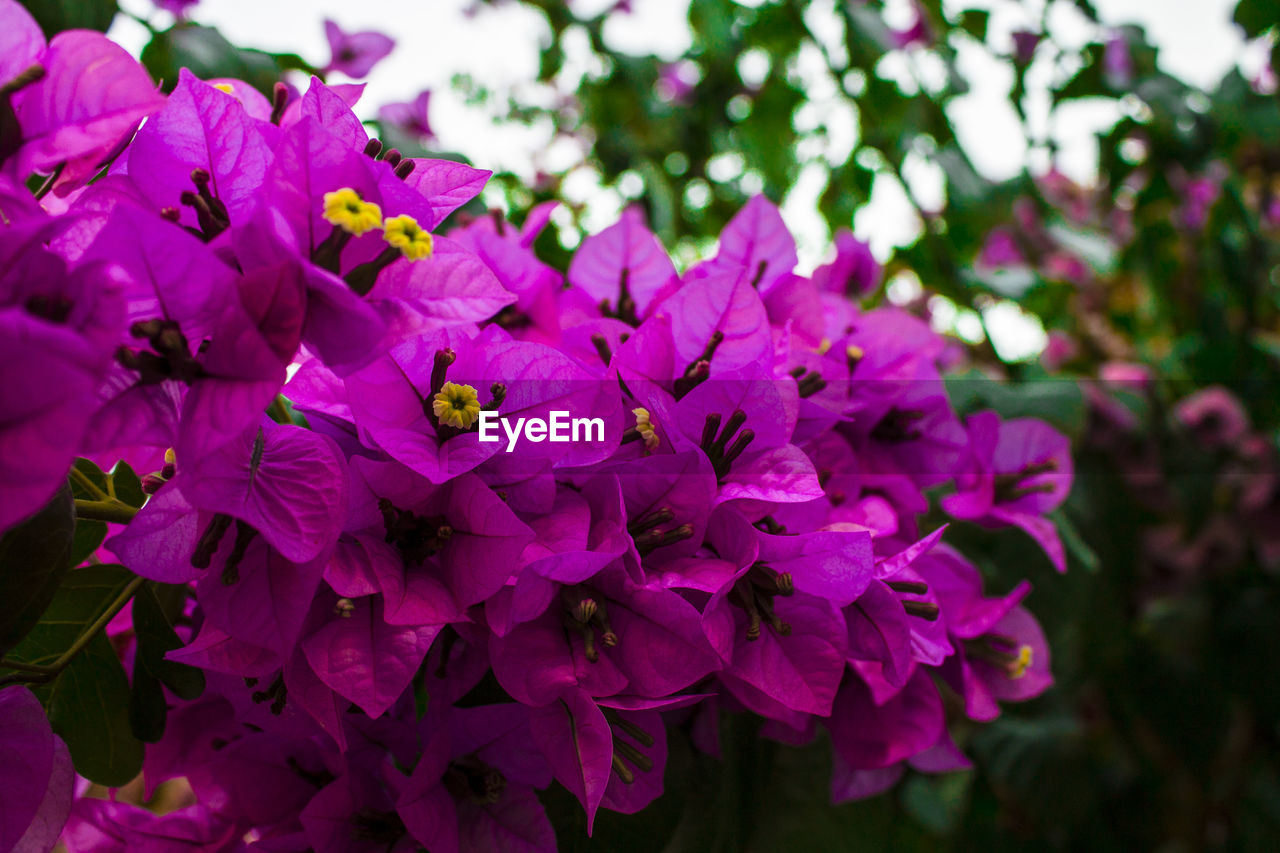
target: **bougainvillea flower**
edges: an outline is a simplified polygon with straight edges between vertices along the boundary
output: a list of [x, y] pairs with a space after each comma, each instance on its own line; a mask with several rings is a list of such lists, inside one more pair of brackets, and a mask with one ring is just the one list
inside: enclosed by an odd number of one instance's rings
[[267, 171], [274, 160], [273, 150], [280, 133], [270, 122], [252, 118], [239, 99], [213, 85], [202, 81], [184, 69], [179, 76], [178, 85], [162, 109], [140, 130], [129, 150], [128, 173], [133, 181], [158, 210], [166, 208], [177, 210], [180, 224], [203, 231], [209, 237], [216, 236], [216, 228], [245, 221], [258, 202]]
[[336, 551], [325, 575], [341, 595], [364, 595], [380, 591], [385, 601], [385, 618], [392, 624], [441, 624], [458, 619], [464, 609], [493, 596], [521, 566], [521, 553], [535, 535], [476, 475], [462, 475], [439, 487], [433, 487], [425, 478], [399, 463], [356, 458], [351, 461], [353, 488], [351, 507]]
[[0, 259], [5, 263], [0, 278], [0, 399], [5, 400], [0, 426], [0, 531], [5, 529], [44, 506], [64, 478], [90, 422], [99, 385], [108, 371], [115, 337], [124, 318], [123, 277], [118, 269], [95, 261], [73, 267], [41, 245], [51, 232], [38, 222], [33, 226], [0, 228]]
[[367, 76], [374, 66], [389, 54], [395, 46], [395, 41], [384, 34], [372, 31], [346, 32], [331, 20], [325, 20], [324, 25], [331, 52], [331, 61], [325, 70], [338, 71], [352, 78], [361, 78]]
[[200, 851], [204, 853], [231, 853], [242, 843], [235, 825], [204, 805], [189, 806], [163, 815], [130, 803], [88, 798], [82, 798], [75, 803], [62, 839], [70, 853], [122, 853], [132, 850]]
[[761, 194], [750, 199], [722, 230], [716, 257], [692, 268], [685, 275], [685, 283], [698, 282], [705, 278], [728, 276], [735, 282], [742, 282], [765, 293], [778, 277], [791, 271], [797, 263], [795, 243], [777, 207]]
[[15, 0], [1, 0], [0, 5], [0, 47], [0, 84], [8, 84], [38, 61], [46, 46], [42, 30], [26, 9]]
[[635, 318], [646, 317], [653, 300], [674, 284], [676, 277], [675, 267], [657, 237], [647, 228], [641, 211], [634, 206], [625, 210], [617, 223], [585, 240], [575, 254], [568, 273], [569, 283], [583, 290], [595, 301], [605, 303], [608, 311]]
[[313, 559], [336, 541], [345, 516], [349, 485], [345, 462], [333, 440], [297, 426], [276, 424], [265, 419], [257, 429], [249, 429], [214, 453], [197, 460], [190, 468], [183, 487], [184, 496], [197, 508], [226, 515], [252, 528], [285, 558], [301, 563]]
[[871, 689], [860, 678], [845, 678], [830, 717], [826, 722], [835, 751], [852, 767], [858, 769], [876, 769], [896, 764], [934, 745], [944, 730], [944, 717], [941, 699], [931, 677], [923, 670], [918, 670], [905, 686], [885, 703], [875, 703]]
[[604, 571], [583, 583], [563, 584], [543, 615], [491, 640], [490, 651], [495, 675], [512, 696], [531, 705], [547, 703], [563, 689], [580, 688], [595, 696], [608, 696], [626, 691], [643, 696], [664, 696], [689, 686], [716, 668], [716, 658], [703, 635], [698, 610], [673, 591], [636, 586], [618, 569]]
[[1208, 447], [1229, 447], [1239, 442], [1250, 429], [1249, 417], [1240, 400], [1228, 390], [1220, 386], [1211, 386], [1200, 390], [1180, 400], [1174, 410], [1174, 416], [1185, 427], [1194, 434], [1198, 441]]
[[992, 526], [1012, 524], [1022, 528], [1039, 543], [1059, 571], [1066, 570], [1065, 553], [1055, 527], [1044, 515], [1062, 504], [1071, 488], [1073, 474], [1069, 439], [1044, 422], [1033, 419], [1013, 419], [1002, 422], [994, 412], [981, 412], [969, 417], [967, 424], [970, 440], [971, 472], [957, 478], [958, 492], [943, 499], [943, 508], [954, 517], [972, 520]]
[[598, 706], [585, 691], [569, 688], [550, 703], [531, 709], [530, 720], [532, 735], [546, 757], [556, 779], [578, 798], [586, 811], [588, 834], [592, 829], [596, 812], [606, 793], [614, 762], [614, 740], [608, 721]]
[[848, 639], [843, 616], [828, 602], [795, 590], [780, 576], [773, 578], [768, 567], [752, 565], [739, 572], [731, 586], [717, 593], [708, 604], [704, 616], [704, 629], [727, 667], [719, 676], [733, 695], [747, 707], [770, 717], [775, 706], [801, 713], [828, 716], [845, 667]]
[[427, 90], [420, 93], [413, 101], [389, 103], [380, 107], [378, 115], [379, 121], [385, 125], [389, 125], [416, 138], [427, 139], [435, 137], [429, 121], [429, 107], [431, 92]]
[[555, 836], [551, 824], [530, 785], [530, 769], [542, 788], [550, 782], [550, 770], [541, 754], [533, 749], [528, 710], [514, 703], [461, 710], [451, 713], [448, 726], [453, 736], [447, 739], [440, 730], [430, 738], [410, 778], [399, 794], [396, 810], [415, 839], [435, 851], [555, 851]]
[[836, 254], [832, 261], [815, 269], [812, 280], [822, 290], [859, 297], [872, 293], [880, 284], [884, 270], [872, 252], [868, 244], [857, 239], [850, 231], [843, 229], [836, 234], [834, 239]]
[[12, 95], [12, 106], [24, 140], [12, 162], [5, 164], [6, 171], [21, 181], [33, 171], [48, 175], [58, 173], [53, 190], [64, 195], [98, 172], [110, 158], [111, 153], [127, 140], [141, 120], [162, 107], [165, 102], [145, 69], [128, 52], [99, 33], [83, 30], [68, 30], [55, 36], [39, 60], [45, 76]]
[[440, 626], [394, 626], [386, 623], [379, 596], [335, 602], [333, 615], [319, 628], [303, 640], [302, 647], [315, 674], [336, 692], [358, 705], [371, 717], [381, 716], [398, 699], [417, 671], [432, 641], [440, 631]]
[[74, 772], [66, 745], [53, 733], [41, 703], [24, 687], [0, 690], [0, 846], [8, 850], [46, 851], [52, 848], [71, 807]]

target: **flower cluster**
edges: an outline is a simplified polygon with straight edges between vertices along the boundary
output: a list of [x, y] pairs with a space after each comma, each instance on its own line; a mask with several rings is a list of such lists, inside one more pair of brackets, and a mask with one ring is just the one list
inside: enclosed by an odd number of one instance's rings
[[[582, 243], [564, 277], [531, 250], [552, 210], [536, 207], [518, 229], [499, 216], [470, 218], [441, 234], [444, 219], [478, 193], [489, 174], [454, 162], [405, 158], [370, 138], [350, 107], [360, 88], [313, 84], [296, 100], [281, 86], [273, 102], [237, 80], [200, 80], [185, 71], [167, 100], [156, 95], [135, 63], [100, 37], [66, 33], [46, 46], [16, 3], [1, 3], [4, 30], [29, 36], [3, 57], [5, 124], [0, 356], [0, 529], [44, 506], [78, 455], [146, 470], [147, 503], [106, 541], [102, 557], [188, 593], [182, 646], [168, 658], [206, 671], [209, 686], [197, 699], [168, 694], [168, 724], [144, 758], [146, 792], [183, 779], [178, 809], [161, 814], [115, 800], [77, 798], [61, 836], [68, 850], [363, 850], [554, 850], [556, 838], [535, 792], [557, 782], [581, 800], [589, 827], [599, 808], [636, 813], [662, 793], [669, 730], [680, 727], [700, 750], [718, 755], [721, 715], [749, 713], [764, 719], [762, 735], [792, 744], [828, 736], [834, 756], [833, 799], [863, 797], [892, 786], [908, 765], [928, 773], [966, 766], [945, 725], [943, 689], [976, 721], [996, 717], [1000, 701], [1034, 697], [1050, 684], [1048, 648], [1022, 601], [1030, 586], [988, 598], [976, 568], [919, 523], [933, 490], [954, 483], [941, 505], [954, 519], [1026, 529], [1063, 569], [1062, 547], [1047, 514], [1064, 500], [1073, 476], [1068, 440], [1040, 421], [954, 413], [941, 376], [947, 344], [923, 322], [898, 307], [863, 308], [851, 295], [874, 291], [880, 270], [856, 241], [842, 237], [838, 259], [809, 278], [795, 273], [796, 248], [775, 206], [758, 196], [725, 228], [716, 255], [680, 274], [637, 210]], [[0, 690], [0, 756], [26, 756], [23, 773], [0, 772], [5, 800], [0, 840], [52, 845], [72, 788], [66, 754], [23, 688]], [[598, 440], [485, 442], [478, 429], [486, 411], [513, 422], [562, 411], [603, 425]], [[52, 176], [39, 201], [21, 183], [33, 171]], [[127, 630], [115, 636], [122, 655], [135, 655]], [[128, 66], [103, 79], [104, 60]]]

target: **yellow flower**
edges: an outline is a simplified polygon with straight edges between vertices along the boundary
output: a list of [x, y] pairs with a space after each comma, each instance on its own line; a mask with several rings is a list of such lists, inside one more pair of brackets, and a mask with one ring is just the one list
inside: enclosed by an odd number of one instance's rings
[[384, 238], [388, 244], [400, 250], [403, 255], [411, 261], [416, 261], [431, 256], [433, 249], [433, 238], [431, 233], [423, 229], [413, 217], [406, 215], [402, 215], [386, 220], [384, 227]]
[[470, 385], [446, 382], [433, 399], [433, 411], [441, 424], [461, 429], [469, 429], [478, 419], [481, 408], [476, 390]]
[[856, 344], [851, 344], [846, 347], [846, 356], [849, 361], [856, 362], [860, 361], [864, 356], [865, 354], [864, 350]]
[[212, 84], [213, 88], [217, 89], [229, 95], [235, 96], [234, 88], [230, 84], [224, 83], [216, 83]]
[[356, 236], [361, 235], [382, 226], [382, 217], [380, 207], [376, 204], [363, 201], [355, 190], [347, 188], [324, 194], [324, 218], [332, 224]]
[[652, 423], [649, 412], [644, 408], [636, 408], [631, 411], [637, 418], [636, 429], [641, 436], [647, 451], [652, 452], [658, 448], [659, 440], [656, 430], [656, 426]]

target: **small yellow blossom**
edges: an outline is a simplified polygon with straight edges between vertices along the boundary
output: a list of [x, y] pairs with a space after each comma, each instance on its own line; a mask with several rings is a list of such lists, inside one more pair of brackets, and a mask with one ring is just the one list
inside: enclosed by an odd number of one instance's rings
[[864, 357], [865, 353], [862, 348], [855, 344], [849, 344], [846, 349], [846, 356], [848, 360], [855, 362], [859, 361]]
[[641, 435], [647, 451], [653, 452], [658, 448], [659, 440], [655, 426], [651, 420], [649, 412], [644, 408], [636, 408], [631, 411], [637, 419], [636, 430]]
[[423, 229], [413, 217], [406, 215], [401, 215], [386, 220], [384, 227], [384, 238], [388, 244], [400, 250], [403, 255], [411, 261], [416, 261], [431, 256], [433, 249], [433, 237], [431, 233]]
[[832, 341], [828, 338], [824, 337], [816, 350], [817, 354], [824, 355], [832, 348]]
[[446, 382], [433, 399], [433, 411], [441, 424], [461, 429], [468, 429], [478, 420], [481, 409], [476, 389], [469, 385]]
[[347, 188], [324, 194], [324, 218], [332, 224], [356, 236], [361, 235], [382, 226], [382, 216], [380, 207], [376, 204], [363, 201], [355, 190]]
[[224, 83], [216, 83], [211, 85], [216, 89], [234, 97], [235, 94], [234, 89], [230, 84]]

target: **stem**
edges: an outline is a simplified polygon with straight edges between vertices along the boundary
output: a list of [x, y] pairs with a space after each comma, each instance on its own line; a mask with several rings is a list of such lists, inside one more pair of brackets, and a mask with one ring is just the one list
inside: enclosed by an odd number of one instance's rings
[[69, 473], [70, 477], [86, 491], [97, 501], [108, 501], [110, 496], [97, 486], [90, 478], [77, 468], [72, 467]]
[[75, 508], [77, 518], [123, 524], [127, 524], [137, 515], [137, 510], [115, 499], [109, 499], [101, 501], [90, 501], [76, 499]]
[[84, 630], [72, 645], [50, 665], [42, 666], [4, 660], [0, 660], [0, 666], [20, 671], [0, 679], [0, 688], [19, 683], [45, 683], [57, 677], [88, 644], [123, 608], [146, 582], [145, 578], [136, 575], [90, 626]]

